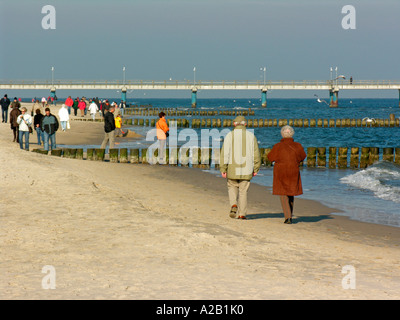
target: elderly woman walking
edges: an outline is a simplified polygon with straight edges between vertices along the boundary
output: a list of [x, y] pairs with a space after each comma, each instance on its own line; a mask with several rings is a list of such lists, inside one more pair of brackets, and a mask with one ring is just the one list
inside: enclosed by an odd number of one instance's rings
[[284, 126], [281, 130], [282, 138], [280, 142], [274, 145], [271, 151], [268, 155], [268, 159], [272, 162], [275, 162], [273, 174], [273, 195], [279, 195], [285, 219], [284, 223], [288, 224], [292, 224], [292, 218], [294, 202], [294, 196], [300, 195], [303, 193], [299, 167], [299, 163], [307, 157], [301, 144], [293, 141], [294, 129], [289, 126]]

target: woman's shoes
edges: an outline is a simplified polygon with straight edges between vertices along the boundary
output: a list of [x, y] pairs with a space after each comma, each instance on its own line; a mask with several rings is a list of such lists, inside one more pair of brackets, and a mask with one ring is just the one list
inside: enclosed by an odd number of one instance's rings
[[285, 219], [284, 224], [292, 224], [292, 218], [287, 218], [289, 219]]

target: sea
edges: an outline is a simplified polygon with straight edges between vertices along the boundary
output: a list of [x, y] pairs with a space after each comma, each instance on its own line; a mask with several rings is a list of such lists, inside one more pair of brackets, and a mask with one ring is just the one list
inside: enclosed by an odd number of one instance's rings
[[[371, 223], [400, 227], [400, 166], [382, 160], [365, 169], [345, 169], [313, 168], [301, 167], [301, 173], [304, 194], [298, 197], [300, 198], [316, 200], [332, 208], [337, 209], [336, 215], [343, 215], [353, 219]], [[268, 104], [266, 108], [262, 108], [260, 99], [252, 99], [197, 99], [197, 110], [253, 110], [256, 114], [246, 118], [253, 119], [376, 119], [388, 119], [390, 114], [394, 114], [396, 118], [400, 117], [399, 99], [339, 99], [339, 108], [330, 108], [325, 100], [317, 99], [268, 99]], [[301, 128], [295, 127], [294, 140], [302, 144], [304, 148], [313, 147], [354, 147], [400, 147], [400, 128], [376, 127], [316, 128]], [[175, 108], [179, 110], [192, 110], [190, 99], [149, 99], [128, 99], [127, 104], [146, 105], [150, 104], [155, 108]], [[270, 148], [281, 139], [280, 127], [252, 128], [261, 148]], [[273, 167], [263, 167], [258, 175], [251, 182], [265, 186], [272, 187]], [[119, 143], [119, 148], [145, 148], [154, 143], [154, 138], [150, 141], [143, 139]], [[140, 126], [123, 127], [132, 130], [146, 137], [153, 128]], [[219, 177], [219, 172], [212, 167], [204, 171]], [[200, 141], [202, 133], [200, 129], [194, 129]], [[222, 144], [226, 129], [217, 142]], [[202, 118], [199, 116], [186, 116], [186, 118]], [[229, 116], [214, 116], [222, 119]], [[178, 133], [185, 128], [177, 128]], [[187, 141], [180, 141], [181, 146]], [[209, 119], [213, 116], [202, 116]]]

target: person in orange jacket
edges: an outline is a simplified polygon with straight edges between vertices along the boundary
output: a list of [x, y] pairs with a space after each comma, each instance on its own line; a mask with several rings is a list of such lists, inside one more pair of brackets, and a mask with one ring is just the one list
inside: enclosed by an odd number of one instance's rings
[[159, 115], [159, 119], [156, 124], [157, 133], [157, 137], [160, 143], [159, 154], [159, 163], [161, 164], [165, 164], [165, 152], [166, 140], [169, 135], [169, 128], [166, 121], [164, 112], [160, 112]]

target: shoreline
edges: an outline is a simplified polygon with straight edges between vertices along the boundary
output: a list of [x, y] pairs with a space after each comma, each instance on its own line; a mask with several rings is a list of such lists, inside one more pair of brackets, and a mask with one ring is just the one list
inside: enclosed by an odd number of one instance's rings
[[[295, 224], [285, 226], [278, 197], [272, 196], [269, 188], [252, 183], [249, 190], [249, 205], [248, 220], [243, 221], [228, 218], [229, 204], [225, 180], [195, 168], [85, 161], [47, 156], [21, 150], [18, 144], [12, 142], [12, 133], [8, 124], [1, 124], [0, 129], [0, 159], [11, 164], [2, 172], [1, 189], [19, 190], [0, 197], [2, 255], [4, 259], [0, 269], [3, 278], [0, 299], [229, 299], [359, 299], [399, 299], [400, 278], [397, 272], [400, 237], [399, 228], [356, 221], [343, 216], [331, 215], [335, 210], [313, 200], [295, 198]], [[44, 265], [53, 265], [57, 271], [57, 289], [45, 290], [39, 286], [43, 277], [41, 270]], [[345, 290], [342, 286], [342, 266], [353, 265], [357, 272], [357, 290]], [[92, 131], [102, 137], [102, 129], [93, 126], [82, 132]]]

